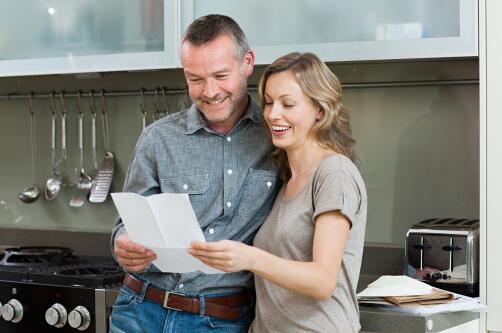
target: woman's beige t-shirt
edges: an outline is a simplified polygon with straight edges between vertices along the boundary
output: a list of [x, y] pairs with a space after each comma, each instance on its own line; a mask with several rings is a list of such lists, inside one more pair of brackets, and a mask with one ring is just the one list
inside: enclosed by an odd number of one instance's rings
[[[312, 261], [312, 251], [316, 217], [321, 213], [338, 210], [348, 218], [352, 225], [346, 243], [336, 288], [331, 298], [326, 301], [321, 301], [292, 292], [255, 275], [255, 284], [257, 296], [256, 317], [249, 331], [253, 333], [330, 332], [350, 333], [360, 331], [359, 312], [356, 296], [356, 289], [359, 276], [363, 249], [367, 210], [367, 196], [363, 180], [356, 166], [344, 155], [334, 155], [323, 160], [311, 179], [304, 189], [293, 198], [285, 199], [283, 195], [285, 186], [280, 190], [272, 210], [254, 239], [254, 245], [277, 256], [287, 259], [306, 262]], [[294, 270], [290, 274], [295, 275]]]

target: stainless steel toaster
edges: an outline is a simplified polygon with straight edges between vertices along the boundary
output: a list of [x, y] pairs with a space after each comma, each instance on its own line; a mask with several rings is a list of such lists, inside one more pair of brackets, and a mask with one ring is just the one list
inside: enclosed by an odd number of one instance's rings
[[475, 219], [435, 218], [422, 221], [412, 226], [407, 232], [405, 248], [405, 271], [408, 276], [419, 279], [429, 284], [439, 288], [470, 296], [479, 296], [479, 220]]

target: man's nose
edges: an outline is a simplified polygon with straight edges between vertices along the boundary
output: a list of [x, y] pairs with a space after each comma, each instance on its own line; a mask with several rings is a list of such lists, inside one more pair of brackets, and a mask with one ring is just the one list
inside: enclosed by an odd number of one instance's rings
[[218, 89], [217, 85], [215, 81], [211, 79], [209, 79], [204, 83], [203, 92], [204, 96], [208, 98], [213, 99], [218, 96]]

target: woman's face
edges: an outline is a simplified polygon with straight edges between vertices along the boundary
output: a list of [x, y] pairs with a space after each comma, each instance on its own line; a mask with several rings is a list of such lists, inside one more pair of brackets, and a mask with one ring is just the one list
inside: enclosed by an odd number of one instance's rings
[[311, 144], [315, 143], [311, 130], [315, 122], [322, 117], [321, 109], [303, 92], [297, 81], [295, 75], [292, 71], [285, 71], [270, 75], [266, 83], [264, 98], [265, 102], [264, 109], [264, 118], [271, 132], [273, 144], [277, 147], [287, 151], [291, 151], [302, 148], [307, 144]]

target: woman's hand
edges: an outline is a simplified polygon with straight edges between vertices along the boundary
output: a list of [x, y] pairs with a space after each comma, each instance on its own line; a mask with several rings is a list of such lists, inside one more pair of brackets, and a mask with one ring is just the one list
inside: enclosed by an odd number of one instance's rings
[[192, 243], [191, 247], [188, 251], [190, 254], [204, 263], [212, 267], [225, 272], [236, 272], [244, 270], [251, 270], [254, 260], [255, 255], [258, 249], [236, 241], [224, 240], [216, 242], [205, 242], [207, 243], [196, 242]]

